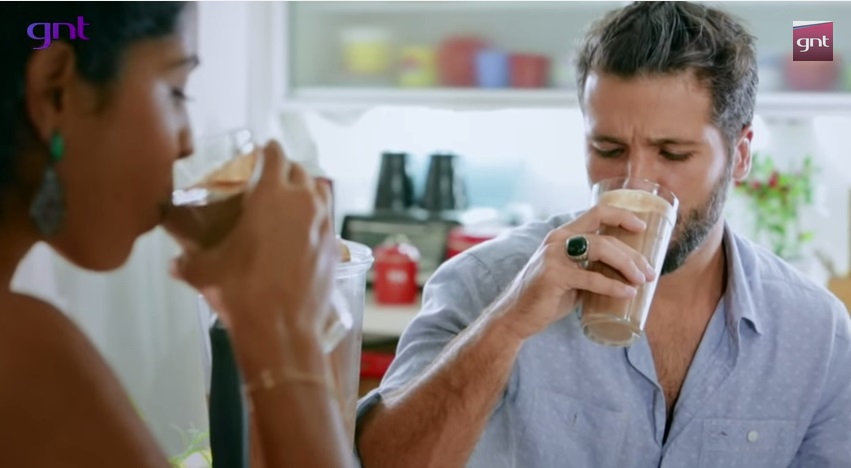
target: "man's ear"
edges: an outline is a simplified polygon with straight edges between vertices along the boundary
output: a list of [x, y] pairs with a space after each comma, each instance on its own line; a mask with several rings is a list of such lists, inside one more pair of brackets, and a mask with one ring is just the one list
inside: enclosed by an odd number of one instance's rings
[[61, 122], [66, 109], [67, 99], [76, 74], [75, 54], [72, 48], [62, 40], [52, 43], [49, 47], [34, 52], [27, 63], [25, 78], [25, 106], [28, 118], [41, 141], [48, 141], [52, 133], [61, 128]]
[[751, 170], [752, 158], [751, 148], [753, 136], [753, 126], [749, 123], [741, 131], [734, 147], [732, 156], [733, 169], [732, 173], [734, 181], [740, 181], [746, 178]]

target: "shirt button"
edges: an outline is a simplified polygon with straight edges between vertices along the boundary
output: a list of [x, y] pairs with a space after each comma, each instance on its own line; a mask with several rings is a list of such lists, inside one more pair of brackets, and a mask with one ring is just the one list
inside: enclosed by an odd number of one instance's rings
[[758, 440], [759, 436], [758, 432], [753, 430], [747, 434], [747, 440], [750, 442], [755, 442]]

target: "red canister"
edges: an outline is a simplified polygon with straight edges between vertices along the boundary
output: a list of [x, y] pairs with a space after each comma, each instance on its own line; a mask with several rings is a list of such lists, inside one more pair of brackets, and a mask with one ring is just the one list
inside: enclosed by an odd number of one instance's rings
[[417, 278], [418, 267], [420, 255], [418, 249], [404, 238], [390, 238], [383, 244], [374, 248], [375, 268], [373, 285], [375, 301], [380, 304], [410, 304], [415, 303], [418, 291]]
[[476, 79], [475, 58], [477, 53], [488, 45], [485, 40], [472, 36], [456, 36], [449, 38], [442, 42], [438, 49], [437, 58], [439, 82], [443, 85], [449, 87], [471, 87], [476, 85]]
[[548, 86], [549, 70], [550, 65], [549, 60], [546, 56], [532, 54], [511, 54], [509, 61], [510, 75], [510, 83], [513, 88], [542, 88]]
[[447, 239], [446, 260], [451, 258], [470, 248], [494, 238], [503, 232], [507, 228], [494, 226], [492, 227], [474, 227], [458, 226], [450, 231]]

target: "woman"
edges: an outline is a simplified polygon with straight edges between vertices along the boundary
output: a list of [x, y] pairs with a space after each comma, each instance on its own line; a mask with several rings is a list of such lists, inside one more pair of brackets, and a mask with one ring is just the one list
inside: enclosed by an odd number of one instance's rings
[[[9, 285], [17, 266], [34, 244], [43, 241], [77, 266], [95, 271], [113, 270], [126, 262], [136, 238], [160, 224], [172, 187], [172, 164], [192, 153], [192, 137], [185, 107], [184, 86], [197, 61], [195, 5], [175, 3], [1, 3], [0, 28], [5, 61], [0, 73], [0, 280], [0, 456], [3, 466], [28, 467], [86, 466], [166, 467], [167, 461], [102, 357], [73, 323], [47, 303], [11, 292]], [[346, 466], [351, 456], [345, 448], [342, 422], [326, 384], [329, 368], [318, 347], [319, 326], [330, 309], [328, 298], [338, 254], [326, 206], [327, 195], [298, 165], [288, 162], [276, 142], [263, 148], [264, 168], [260, 181], [246, 198], [242, 218], [227, 239], [213, 250], [184, 252], [171, 273], [204, 293], [228, 323], [237, 359], [245, 376], [266, 466]], [[58, 27], [65, 41], [50, 35], [56, 22], [76, 25], [73, 37], [66, 24]]]

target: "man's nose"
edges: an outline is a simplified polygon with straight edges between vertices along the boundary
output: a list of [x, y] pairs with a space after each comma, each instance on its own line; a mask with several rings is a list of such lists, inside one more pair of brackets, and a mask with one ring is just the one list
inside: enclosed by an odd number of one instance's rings
[[627, 168], [627, 175], [629, 178], [644, 179], [652, 181], [657, 181], [659, 174], [657, 174], [658, 170], [658, 164], [650, 150], [639, 150], [633, 152], [628, 159]]

